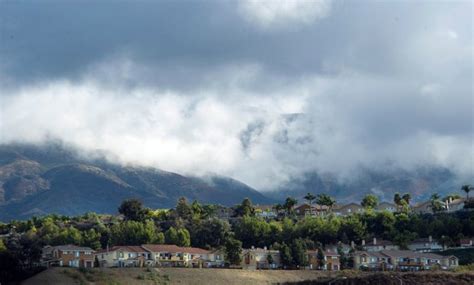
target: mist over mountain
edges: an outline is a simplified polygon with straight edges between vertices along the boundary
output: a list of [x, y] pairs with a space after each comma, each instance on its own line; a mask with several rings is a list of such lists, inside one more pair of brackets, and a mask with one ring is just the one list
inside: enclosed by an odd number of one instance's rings
[[174, 206], [179, 197], [184, 196], [190, 201], [197, 200], [202, 203], [220, 204], [230, 206], [238, 203], [247, 197], [256, 203], [265, 204], [273, 201], [245, 184], [227, 177], [213, 176], [202, 178], [185, 176], [152, 168], [125, 166], [109, 163], [103, 159], [81, 157], [77, 151], [57, 144], [41, 145], [0, 145], [0, 220], [22, 219], [37, 215], [52, 213], [71, 215], [78, 215], [90, 211], [101, 213], [116, 213], [118, 205], [126, 198], [137, 198], [143, 201], [146, 206], [154, 208], [168, 208]]
[[198, 176], [188, 176], [149, 167], [121, 165], [109, 162], [102, 157], [102, 152], [86, 153], [58, 142], [52, 142], [38, 146], [27, 144], [12, 144], [0, 146], [0, 220], [22, 219], [37, 215], [53, 213], [71, 215], [78, 215], [90, 211], [101, 213], [116, 213], [118, 205], [126, 198], [137, 198], [143, 201], [146, 206], [154, 208], [169, 208], [174, 206], [179, 197], [184, 196], [190, 201], [197, 200], [202, 203], [210, 203], [231, 206], [241, 202], [246, 196], [256, 204], [267, 204], [281, 202], [288, 196], [296, 197], [301, 202], [305, 201], [301, 198], [309, 191], [316, 194], [326, 193], [334, 197], [339, 203], [359, 202], [364, 195], [370, 193], [375, 194], [382, 200], [391, 201], [395, 192], [411, 192], [414, 201], [426, 200], [434, 191], [443, 195], [459, 192], [459, 182], [453, 173], [444, 168], [421, 168], [411, 171], [397, 169], [378, 171], [367, 169], [360, 169], [355, 179], [341, 180], [336, 175], [311, 173], [291, 180], [270, 191], [261, 193], [245, 184], [232, 178], [216, 175]]
[[463, 195], [460, 191], [460, 181], [455, 174], [445, 168], [433, 167], [421, 167], [410, 171], [400, 169], [378, 170], [373, 170], [365, 168], [359, 169], [353, 177], [346, 179], [340, 179], [335, 175], [327, 174], [309, 173], [298, 178], [293, 179], [275, 190], [264, 194], [281, 200], [288, 196], [298, 197], [300, 202], [304, 201], [303, 197], [309, 192], [316, 194], [325, 193], [335, 197], [338, 203], [359, 203], [366, 194], [375, 194], [382, 201], [392, 202], [395, 193], [411, 193], [413, 203], [428, 200], [432, 193], [439, 193], [440, 195], [455, 194]]

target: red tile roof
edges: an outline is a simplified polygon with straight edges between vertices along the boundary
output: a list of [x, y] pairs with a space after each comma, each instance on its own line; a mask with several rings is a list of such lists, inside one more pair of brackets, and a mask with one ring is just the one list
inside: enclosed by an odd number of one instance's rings
[[181, 253], [202, 254], [208, 254], [209, 252], [210, 251], [204, 249], [192, 247], [179, 247], [175, 245], [163, 244], [146, 244], [142, 246], [149, 251], [154, 252], [172, 252]]
[[126, 245], [124, 246], [115, 246], [111, 247], [108, 249], [103, 249], [96, 252], [99, 253], [110, 252], [117, 251], [121, 250], [122, 251], [140, 253], [147, 252], [149, 251], [141, 246], [130, 246]]

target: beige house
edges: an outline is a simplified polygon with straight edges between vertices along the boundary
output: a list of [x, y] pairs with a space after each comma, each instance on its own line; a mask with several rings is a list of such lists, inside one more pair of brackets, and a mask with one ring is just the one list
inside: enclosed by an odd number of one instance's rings
[[382, 202], [378, 204], [376, 208], [377, 211], [387, 211], [393, 213], [397, 211], [397, 206], [395, 204], [387, 202]]
[[243, 257], [242, 260], [241, 265], [243, 269], [275, 269], [281, 267], [280, 256], [280, 252], [277, 250], [270, 250], [265, 247], [263, 248], [252, 248], [250, 249], [243, 249], [242, 253]]
[[339, 207], [333, 209], [333, 213], [338, 216], [346, 216], [358, 213], [362, 213], [364, 212], [364, 208], [360, 205], [355, 203], [350, 203], [346, 205], [337, 206]]
[[218, 251], [211, 251], [199, 248], [189, 247], [179, 247], [175, 245], [159, 244], [146, 244], [141, 246], [151, 254], [149, 256], [156, 266], [171, 267], [196, 267], [200, 268], [205, 267], [222, 267], [224, 264], [224, 256], [222, 252]]
[[150, 257], [150, 252], [140, 246], [114, 246], [114, 247], [96, 252], [95, 256], [99, 263], [100, 267], [140, 267], [154, 265]]
[[296, 215], [300, 217], [311, 216], [318, 216], [326, 214], [329, 210], [329, 207], [324, 205], [317, 205], [301, 204], [303, 205], [296, 206], [294, 209]]
[[439, 251], [443, 250], [443, 246], [440, 244], [430, 236], [427, 238], [422, 238], [414, 240], [408, 244], [408, 249], [413, 251], [426, 252], [430, 252]]
[[362, 247], [367, 251], [371, 252], [375, 251], [390, 250], [398, 250], [399, 246], [392, 243], [391, 241], [374, 238], [373, 239], [373, 240], [369, 242], [365, 243], [365, 240], [362, 241]]
[[336, 251], [328, 249], [327, 248], [324, 252], [324, 264], [320, 267], [318, 256], [318, 250], [309, 250], [307, 251], [308, 261], [308, 267], [309, 269], [318, 270], [323, 270], [336, 271], [340, 270], [340, 256]]
[[412, 207], [412, 211], [415, 213], [420, 214], [431, 214], [433, 213], [430, 200], [425, 202], [423, 202], [419, 203]]
[[434, 268], [447, 269], [451, 269], [458, 266], [458, 258], [454, 256], [443, 256], [431, 253], [416, 252], [405, 250], [385, 250], [378, 252], [371, 252], [361, 251], [355, 252], [353, 256], [354, 260], [354, 268], [357, 269], [378, 270], [389, 270], [412, 271], [428, 270]]

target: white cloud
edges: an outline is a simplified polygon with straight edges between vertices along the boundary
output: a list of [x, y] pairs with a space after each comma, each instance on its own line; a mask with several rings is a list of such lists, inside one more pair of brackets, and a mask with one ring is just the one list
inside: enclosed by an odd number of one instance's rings
[[330, 13], [331, 5], [332, 0], [294, 0], [290, 1], [286, 0], [241, 0], [239, 4], [240, 10], [244, 17], [251, 22], [256, 23], [258, 26], [266, 29], [276, 25], [295, 24], [309, 24], [325, 17]]
[[[449, 167], [461, 175], [471, 175], [472, 137], [454, 134], [444, 134], [435, 127], [424, 124], [443, 112], [458, 117], [459, 109], [450, 97], [442, 93], [436, 101], [421, 96], [420, 103], [404, 92], [419, 93], [419, 87], [393, 79], [373, 78], [351, 74], [332, 77], [311, 76], [262, 94], [240, 88], [241, 80], [227, 86], [216, 85], [190, 93], [140, 87], [127, 89], [113, 84], [102, 85], [100, 78], [89, 78], [79, 82], [59, 81], [30, 86], [14, 91], [3, 97], [0, 125], [0, 143], [17, 141], [39, 143], [48, 138], [57, 138], [87, 151], [104, 150], [109, 153], [108, 159], [119, 163], [151, 166], [178, 173], [200, 175], [211, 173], [231, 176], [261, 190], [271, 189], [290, 179], [310, 171], [329, 172], [341, 177], [350, 177], [354, 170], [361, 166], [381, 168], [387, 161], [404, 169], [412, 169], [418, 166], [433, 165]], [[216, 82], [241, 78], [239, 68], [234, 73], [230, 67], [227, 72], [215, 77]], [[259, 81], [266, 72], [252, 69], [254, 80]], [[411, 104], [424, 105], [424, 109], [406, 110]], [[241, 140], [245, 132], [248, 143], [246, 148]], [[259, 126], [255, 132], [248, 126]], [[133, 67], [127, 72], [136, 73]], [[230, 91], [233, 96], [223, 96]], [[380, 95], [388, 89], [392, 92]]]

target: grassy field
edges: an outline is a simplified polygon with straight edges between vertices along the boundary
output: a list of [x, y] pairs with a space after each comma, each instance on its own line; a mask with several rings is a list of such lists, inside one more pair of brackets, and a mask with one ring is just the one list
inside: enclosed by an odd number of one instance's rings
[[[140, 284], [192, 284], [219, 284], [232, 285], [265, 284], [323, 284], [329, 280], [340, 280], [335, 284], [377, 284], [386, 285], [397, 284], [402, 279], [405, 284], [451, 284], [455, 285], [462, 284], [474, 284], [474, 272], [468, 270], [460, 273], [440, 272], [398, 273], [368, 273], [352, 271], [334, 272], [308, 271], [285, 271], [281, 270], [271, 271], [262, 271], [219, 269], [160, 268], [123, 268], [95, 269], [86, 271], [69, 268], [51, 268], [23, 282], [22, 284], [31, 285], [81, 284], [110, 285], [125, 284], [129, 285]], [[348, 278], [343, 281], [342, 277]]]
[[232, 285], [255, 284], [272, 284], [288, 282], [295, 282], [307, 280], [314, 280], [324, 278], [331, 278], [336, 274], [331, 272], [309, 271], [285, 271], [281, 270], [275, 271], [258, 271], [244, 270], [222, 269], [202, 269], [180, 268], [152, 268], [148, 269], [142, 268], [105, 268], [83, 271], [70, 268], [51, 268], [23, 282], [22, 284], [31, 285], [76, 284], [111, 284], [171, 284], [221, 284]]

